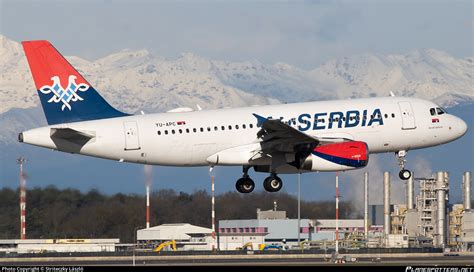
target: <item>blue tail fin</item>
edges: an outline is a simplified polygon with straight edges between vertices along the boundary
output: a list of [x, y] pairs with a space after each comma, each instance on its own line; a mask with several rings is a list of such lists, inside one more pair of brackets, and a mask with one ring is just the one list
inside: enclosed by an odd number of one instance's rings
[[39, 40], [41, 41], [24, 41], [22, 43], [46, 118], [49, 125], [64, 123], [128, 116], [128, 114], [118, 111], [105, 101], [105, 100], [59, 52], [47, 41]]

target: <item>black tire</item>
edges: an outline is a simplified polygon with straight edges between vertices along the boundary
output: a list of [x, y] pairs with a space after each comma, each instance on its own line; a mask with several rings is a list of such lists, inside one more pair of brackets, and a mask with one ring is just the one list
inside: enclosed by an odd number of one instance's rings
[[277, 176], [268, 176], [264, 181], [263, 186], [266, 191], [271, 192], [277, 192], [282, 188], [283, 184], [282, 180]]
[[249, 177], [246, 177], [238, 179], [235, 186], [236, 186], [236, 190], [240, 193], [250, 193], [255, 189], [255, 185], [254, 181], [250, 178]]
[[403, 180], [407, 180], [411, 178], [410, 177], [412, 176], [412, 174], [409, 170], [403, 169], [399, 172], [399, 178]]

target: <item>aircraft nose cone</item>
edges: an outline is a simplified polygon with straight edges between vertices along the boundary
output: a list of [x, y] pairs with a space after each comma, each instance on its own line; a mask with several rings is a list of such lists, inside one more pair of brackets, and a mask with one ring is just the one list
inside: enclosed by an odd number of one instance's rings
[[457, 129], [459, 132], [460, 136], [462, 136], [467, 132], [468, 128], [468, 127], [465, 121], [459, 118], [458, 119]]

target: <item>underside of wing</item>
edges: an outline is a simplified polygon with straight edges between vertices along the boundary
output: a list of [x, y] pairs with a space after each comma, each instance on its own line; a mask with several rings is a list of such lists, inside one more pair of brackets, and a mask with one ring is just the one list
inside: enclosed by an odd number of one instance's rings
[[253, 114], [258, 120], [257, 126], [261, 128], [257, 133], [257, 137], [261, 140], [260, 144], [261, 148], [261, 154], [255, 159], [271, 158], [271, 168], [274, 169], [286, 164], [294, 167], [298, 169], [302, 168], [304, 162], [316, 147], [323, 145], [329, 144], [346, 142], [352, 140], [339, 137], [314, 137], [298, 130], [279, 119], [266, 118], [257, 114]]

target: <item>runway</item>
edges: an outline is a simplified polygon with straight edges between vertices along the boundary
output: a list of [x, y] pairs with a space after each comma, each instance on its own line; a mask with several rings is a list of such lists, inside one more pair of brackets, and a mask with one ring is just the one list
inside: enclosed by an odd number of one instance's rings
[[419, 266], [474, 266], [474, 254], [463, 254], [459, 256], [445, 256], [441, 253], [418, 254], [410, 254], [410, 257], [402, 254], [380, 254], [372, 256], [366, 256], [366, 254], [352, 254], [349, 256], [358, 259], [354, 262], [347, 262], [342, 264], [331, 262], [330, 255], [319, 254], [263, 255], [210, 255], [198, 256], [194, 255], [180, 256], [135, 256], [102, 256], [60, 257], [52, 257], [4, 258], [0, 259], [2, 265], [12, 266], [31, 265], [50, 265], [55, 266], [60, 265], [83, 266], [91, 265], [124, 266], [131, 266], [135, 263], [138, 266], [316, 266], [339, 265], [374, 265]]

